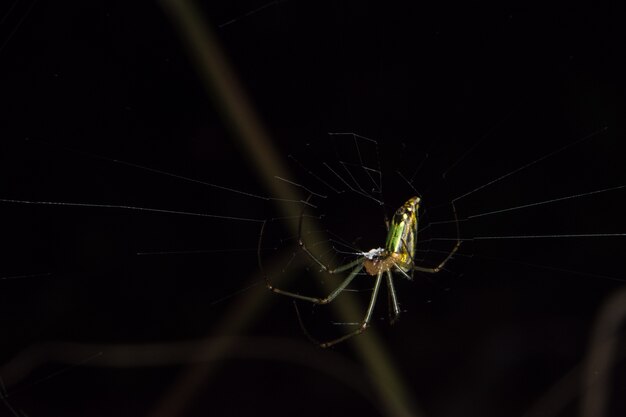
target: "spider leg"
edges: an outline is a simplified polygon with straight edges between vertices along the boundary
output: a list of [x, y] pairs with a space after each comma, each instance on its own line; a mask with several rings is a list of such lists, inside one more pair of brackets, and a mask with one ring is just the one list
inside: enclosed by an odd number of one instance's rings
[[306, 249], [305, 252], [307, 253], [322, 266], [324, 270], [331, 274], [342, 272], [351, 268], [354, 268], [348, 277], [330, 294], [324, 298], [304, 296], [299, 294], [277, 288], [273, 285], [270, 278], [264, 271], [261, 258], [262, 238], [263, 238], [266, 221], [264, 221], [261, 228], [258, 245], [257, 255], [259, 268], [265, 280], [266, 286], [270, 291], [294, 298], [304, 300], [318, 304], [325, 304], [331, 301], [345, 289], [355, 277], [362, 268], [366, 257], [361, 257], [351, 262], [333, 269], [329, 269], [322, 264], [311, 254]]
[[326, 342], [320, 342], [313, 338], [306, 329], [302, 321], [296, 306], [298, 318], [302, 329], [306, 336], [314, 342], [320, 345], [320, 347], [325, 348], [329, 347], [344, 341], [356, 335], [363, 333], [369, 326], [376, 302], [382, 279], [382, 271], [378, 273], [375, 284], [366, 314], [363, 320], [357, 329], [343, 336]]
[[440, 262], [437, 266], [428, 268], [424, 267], [417, 266], [413, 264], [412, 269], [416, 271], [428, 273], [436, 273], [443, 269], [446, 264], [454, 255], [458, 250], [461, 244], [459, 227], [458, 218], [454, 202], [451, 202], [452, 207], [456, 224], [456, 242], [453, 248], [448, 254], [444, 260]]
[[[413, 276], [412, 275], [408, 275], [408, 273], [406, 272], [395, 263], [393, 263], [396, 269], [395, 270], [405, 276], [407, 279], [412, 280], [413, 280]], [[411, 266], [413, 272], [414, 265], [412, 259], [411, 261]]]
[[326, 297], [322, 298], [306, 296], [274, 287], [267, 276], [265, 276], [266, 280], [266, 285], [272, 292], [293, 298], [308, 301], [317, 304], [328, 304], [342, 292], [351, 282], [363, 268], [363, 261], [355, 267], [341, 284]]
[[361, 257], [353, 261], [343, 265], [335, 268], [331, 268], [327, 266], [317, 259], [306, 247], [304, 243], [300, 239], [300, 246], [305, 253], [319, 265], [322, 269], [330, 274], [334, 274], [342, 272], [364, 262], [368, 258], [364, 257]]
[[445, 265], [453, 256], [457, 251], [460, 246], [460, 242], [459, 241], [445, 259], [438, 265], [434, 267], [429, 268], [417, 266], [415, 265], [413, 266], [413, 270], [421, 272], [430, 273], [437, 273], [441, 271]]
[[[338, 273], [349, 269], [363, 262], [367, 258], [362, 257], [354, 261], [341, 266], [335, 268], [331, 268], [324, 263], [320, 260], [307, 248], [305, 243], [302, 237], [302, 225], [304, 216], [304, 205], [299, 219], [298, 234], [298, 243], [301, 249], [316, 263], [320, 266], [322, 270], [332, 274]], [[262, 237], [265, 221], [262, 227], [261, 237]], [[259, 253], [260, 251], [260, 243], [259, 245]], [[306, 201], [308, 202], [310, 196]]]
[[[391, 292], [389, 289], [388, 294], [388, 298], [389, 318], [391, 324], [395, 321], [394, 316], [392, 316], [392, 305]], [[389, 233], [390, 225], [390, 223], [386, 212], [383, 206], [383, 214], [384, 222], [386, 229], [387, 233]]]
[[400, 315], [400, 310], [398, 302], [395, 288], [393, 284], [393, 278], [390, 270], [387, 270], [386, 273], [388, 292], [390, 300], [390, 306], [393, 310], [393, 317], [390, 313], [390, 324], [394, 324], [398, 319]]

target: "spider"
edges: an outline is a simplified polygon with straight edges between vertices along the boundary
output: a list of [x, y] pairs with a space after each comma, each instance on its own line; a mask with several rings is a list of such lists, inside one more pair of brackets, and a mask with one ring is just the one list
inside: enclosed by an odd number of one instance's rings
[[[369, 327], [375, 305], [382, 280], [385, 274], [393, 314], [392, 323], [398, 319], [400, 312], [396, 291], [393, 282], [392, 272], [396, 272], [408, 279], [412, 279], [412, 272], [417, 271], [427, 273], [436, 273], [442, 270], [445, 265], [459, 249], [461, 242], [459, 236], [458, 221], [455, 207], [452, 205], [457, 231], [456, 244], [444, 259], [437, 265], [433, 267], [423, 267], [414, 264], [415, 249], [417, 240], [418, 212], [421, 199], [417, 197], [412, 197], [395, 212], [390, 224], [386, 221], [388, 231], [384, 248], [380, 247], [372, 249], [353, 261], [335, 268], [330, 268], [315, 256], [307, 247], [301, 236], [302, 215], [300, 219], [298, 238], [300, 248], [325, 271], [330, 274], [336, 274], [344, 271], [351, 270], [347, 277], [327, 296], [323, 298], [307, 296], [274, 287], [268, 275], [264, 277], [268, 289], [274, 293], [300, 300], [308, 301], [317, 304], [328, 304], [344, 291], [361, 270], [365, 269], [367, 274], [376, 278], [369, 304], [364, 317], [356, 330], [335, 339], [325, 342], [316, 342], [323, 348], [329, 347], [362, 333]], [[264, 223], [261, 232], [261, 239], [263, 235]]]

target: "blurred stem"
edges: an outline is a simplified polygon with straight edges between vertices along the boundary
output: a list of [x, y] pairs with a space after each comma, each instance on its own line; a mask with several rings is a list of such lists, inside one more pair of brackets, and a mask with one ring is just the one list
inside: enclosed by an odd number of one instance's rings
[[611, 391], [612, 372], [616, 362], [620, 336], [620, 330], [626, 320], [626, 286], [619, 291], [611, 295], [609, 299], [605, 302], [596, 320], [591, 340], [589, 352], [586, 359], [584, 374], [581, 383], [581, 390], [584, 394], [581, 403], [581, 417], [601, 417], [607, 415]]
[[[219, 336], [202, 340], [139, 344], [92, 344], [65, 342], [49, 342], [30, 346], [19, 353], [12, 361], [1, 368], [10, 387], [23, 381], [35, 371], [39, 371], [42, 366], [52, 363], [66, 365], [61, 370], [32, 382], [9, 389], [8, 393], [4, 392], [4, 386], [0, 384], [0, 399], [12, 397], [41, 383], [49, 383], [52, 378], [81, 366], [122, 369], [196, 364], [227, 359], [249, 359], [288, 363], [304, 369], [309, 368], [321, 373], [348, 387], [365, 401], [370, 403], [370, 407], [378, 411], [379, 403], [373, 395], [371, 386], [364, 377], [363, 370], [344, 356], [332, 351], [319, 349], [305, 339]], [[215, 347], [226, 345], [231, 347], [218, 357], [214, 355]]]
[[[199, 75], [235, 139], [239, 141], [272, 196], [279, 199], [300, 200], [300, 196], [285, 182], [275, 180], [274, 175], [290, 178], [279, 156], [220, 49], [201, 13], [190, 0], [161, 0], [164, 10], [172, 20], [197, 69]], [[353, 343], [371, 378], [371, 382], [378, 391], [388, 415], [397, 416], [414, 416], [418, 414], [390, 358], [373, 330], [369, 330], [365, 335], [353, 338]], [[166, 394], [151, 415], [158, 417], [183, 415], [183, 409], [209, 376], [209, 364], [202, 366], [193, 366], [184, 371], [170, 391]], [[248, 305], [239, 307], [237, 318], [226, 316], [220, 328], [227, 326], [228, 332], [232, 334], [242, 329], [257, 317], [256, 311], [260, 304], [259, 295], [247, 301]], [[333, 303], [339, 316], [347, 322], [362, 314], [362, 309], [352, 297], [347, 296], [338, 303]], [[278, 208], [287, 221], [293, 234], [297, 234], [297, 220], [300, 213], [299, 205], [278, 202]], [[220, 351], [226, 352], [229, 347], [223, 346]], [[327, 249], [320, 246], [319, 251]]]

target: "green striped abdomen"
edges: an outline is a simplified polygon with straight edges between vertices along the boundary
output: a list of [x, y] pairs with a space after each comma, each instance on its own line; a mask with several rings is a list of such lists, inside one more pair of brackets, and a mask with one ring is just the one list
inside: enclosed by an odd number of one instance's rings
[[417, 237], [418, 213], [420, 197], [413, 197], [397, 210], [392, 219], [386, 241], [385, 245], [385, 249], [390, 253], [396, 254], [400, 267], [405, 271], [411, 268], [415, 252], [416, 241]]

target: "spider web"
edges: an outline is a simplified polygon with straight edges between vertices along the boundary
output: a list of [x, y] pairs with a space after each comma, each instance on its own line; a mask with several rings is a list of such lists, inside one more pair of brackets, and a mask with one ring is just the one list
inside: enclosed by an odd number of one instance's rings
[[[419, 152], [410, 153], [416, 159], [383, 157], [388, 166], [383, 168], [379, 143], [375, 140], [353, 133], [329, 133], [328, 138], [306, 146], [307, 164], [293, 154], [288, 157], [308, 180], [307, 185], [282, 178], [278, 178], [310, 194], [310, 206], [303, 209], [302, 238], [311, 249], [322, 245], [326, 250], [318, 256], [323, 263], [332, 267], [346, 263], [371, 249], [382, 246], [386, 232], [383, 219], [390, 216], [408, 196], [419, 195], [423, 199], [416, 261], [427, 266], [434, 266], [448, 254], [456, 239], [456, 227], [451, 204], [455, 204], [459, 213], [458, 221], [462, 248], [446, 269], [458, 278], [471, 264], [467, 261], [505, 268], [522, 268], [525, 272], [562, 273], [570, 279], [596, 281], [623, 281], [613, 260], [607, 260], [598, 248], [598, 239], [621, 239], [625, 234], [616, 230], [614, 223], [606, 224], [595, 220], [593, 225], [585, 225], [577, 215], [570, 218], [572, 210], [591, 210], [602, 198], [615, 202], [626, 186], [615, 182], [615, 177], [603, 179], [596, 178], [583, 189], [576, 182], [588, 181], [587, 172], [569, 172], [581, 164], [574, 159], [599, 146], [586, 142], [601, 141], [607, 129], [601, 128], [580, 138], [554, 145], [543, 154], [536, 149], [517, 156], [492, 172], [475, 172], [477, 179], [462, 173], [455, 179], [451, 171], [460, 163], [470, 163], [471, 153], [460, 151], [455, 154], [418, 156]], [[277, 250], [292, 253], [282, 272], [286, 275], [299, 275], [295, 286], [302, 288], [304, 293], [320, 294], [299, 271], [303, 262], [310, 269], [319, 269], [319, 265], [298, 249], [298, 235], [274, 235], [276, 219], [269, 219], [263, 243], [267, 256]], [[583, 257], [572, 257], [568, 254], [575, 251], [591, 253], [604, 259], [596, 264]], [[436, 287], [448, 289], [449, 277], [425, 276]], [[545, 174], [553, 178], [554, 186], [536, 189]], [[407, 144], [400, 142], [385, 150], [407, 149]], [[434, 185], [432, 189], [423, 193], [419, 191], [420, 183]], [[307, 230], [310, 218], [319, 229]], [[453, 266], [461, 260], [462, 268]], [[498, 203], [500, 197], [506, 204]]]
[[[5, 60], [7, 140], [2, 142], [2, 288], [3, 360], [43, 358], [16, 379], [2, 366], [0, 394], [10, 412], [46, 417], [53, 410], [97, 414], [93, 407], [111, 390], [115, 396], [100, 413], [147, 414], [176, 377], [167, 364], [207, 360], [202, 355], [161, 364], [147, 350], [125, 363], [115, 344], [192, 341], [214, 331], [220, 336], [236, 331], [222, 322], [243, 313], [238, 301], [257, 293], [275, 303], [249, 334], [275, 337], [259, 370], [247, 360], [230, 366], [204, 396], [198, 412], [239, 409], [244, 392], [255, 410], [291, 411], [306, 402], [332, 416], [326, 402], [303, 399], [302, 384], [310, 384], [319, 398], [332, 398], [353, 414], [368, 414], [378, 404], [368, 382], [359, 395], [312, 372], [280, 368], [275, 357], [297, 358], [296, 349], [309, 359], [322, 355], [307, 349], [290, 302], [267, 293], [258, 277], [257, 248], [262, 221], [268, 221], [259, 255], [276, 280], [297, 292], [322, 295], [316, 264], [303, 254], [279, 207], [284, 203], [303, 211], [303, 236], [328, 264], [340, 265], [363, 251], [384, 245], [386, 219], [412, 194], [423, 197], [417, 261], [426, 266], [440, 262], [456, 236], [450, 203], [458, 209], [462, 248], [442, 274], [417, 274], [412, 282], [396, 277], [403, 314], [398, 326], [386, 327], [386, 298], [381, 292], [374, 325], [401, 365], [412, 394], [436, 415], [455, 414], [448, 398], [455, 398], [464, 415], [501, 415], [528, 408], [529, 401], [581, 358], [596, 309], [623, 281], [625, 175], [620, 143], [619, 102], [597, 92], [599, 59], [583, 58], [590, 68], [575, 67], [524, 52], [516, 36], [526, 39], [538, 26], [518, 19], [518, 12], [475, 16], [498, 35], [471, 55], [458, 46], [484, 45], [482, 34], [459, 20], [406, 21], [399, 10], [385, 8], [380, 16], [371, 6], [279, 2], [202, 7], [220, 29], [218, 35], [268, 126], [287, 172], [277, 171], [274, 183], [285, 185], [301, 196], [288, 203], [270, 192], [242, 146], [234, 143], [223, 118], [207, 98], [178, 40], [158, 11], [143, 35], [129, 30], [145, 19], [145, 10], [77, 9], [68, 15], [50, 5], [12, 2], [25, 13], [11, 15], [0, 53]], [[300, 307], [308, 327], [324, 339], [346, 331], [332, 309]], [[82, 342], [86, 348], [59, 349], [28, 350], [29, 346], [53, 340]], [[571, 77], [581, 73], [593, 80], [567, 84], [563, 74], [541, 78], [545, 66], [565, 68]], [[372, 279], [363, 275], [351, 286], [366, 303]], [[319, 360], [318, 369], [338, 358], [351, 363], [347, 346]], [[340, 367], [350, 383], [370, 380], [352, 368]], [[279, 351], [278, 337], [303, 341], [293, 350]], [[426, 58], [416, 63], [409, 59], [416, 44]], [[234, 354], [253, 357], [242, 342], [233, 347]], [[270, 372], [276, 388], [257, 386]], [[472, 407], [479, 400], [493, 408], [478, 411]], [[74, 356], [46, 356], [45, 352], [74, 352]], [[33, 29], [56, 23], [44, 36]], [[473, 64], [460, 73], [457, 58]], [[503, 62], [489, 57], [510, 49]], [[529, 57], [542, 71], [525, 66]], [[133, 370], [111, 371], [121, 363]], [[154, 370], [132, 368], [146, 363]]]

